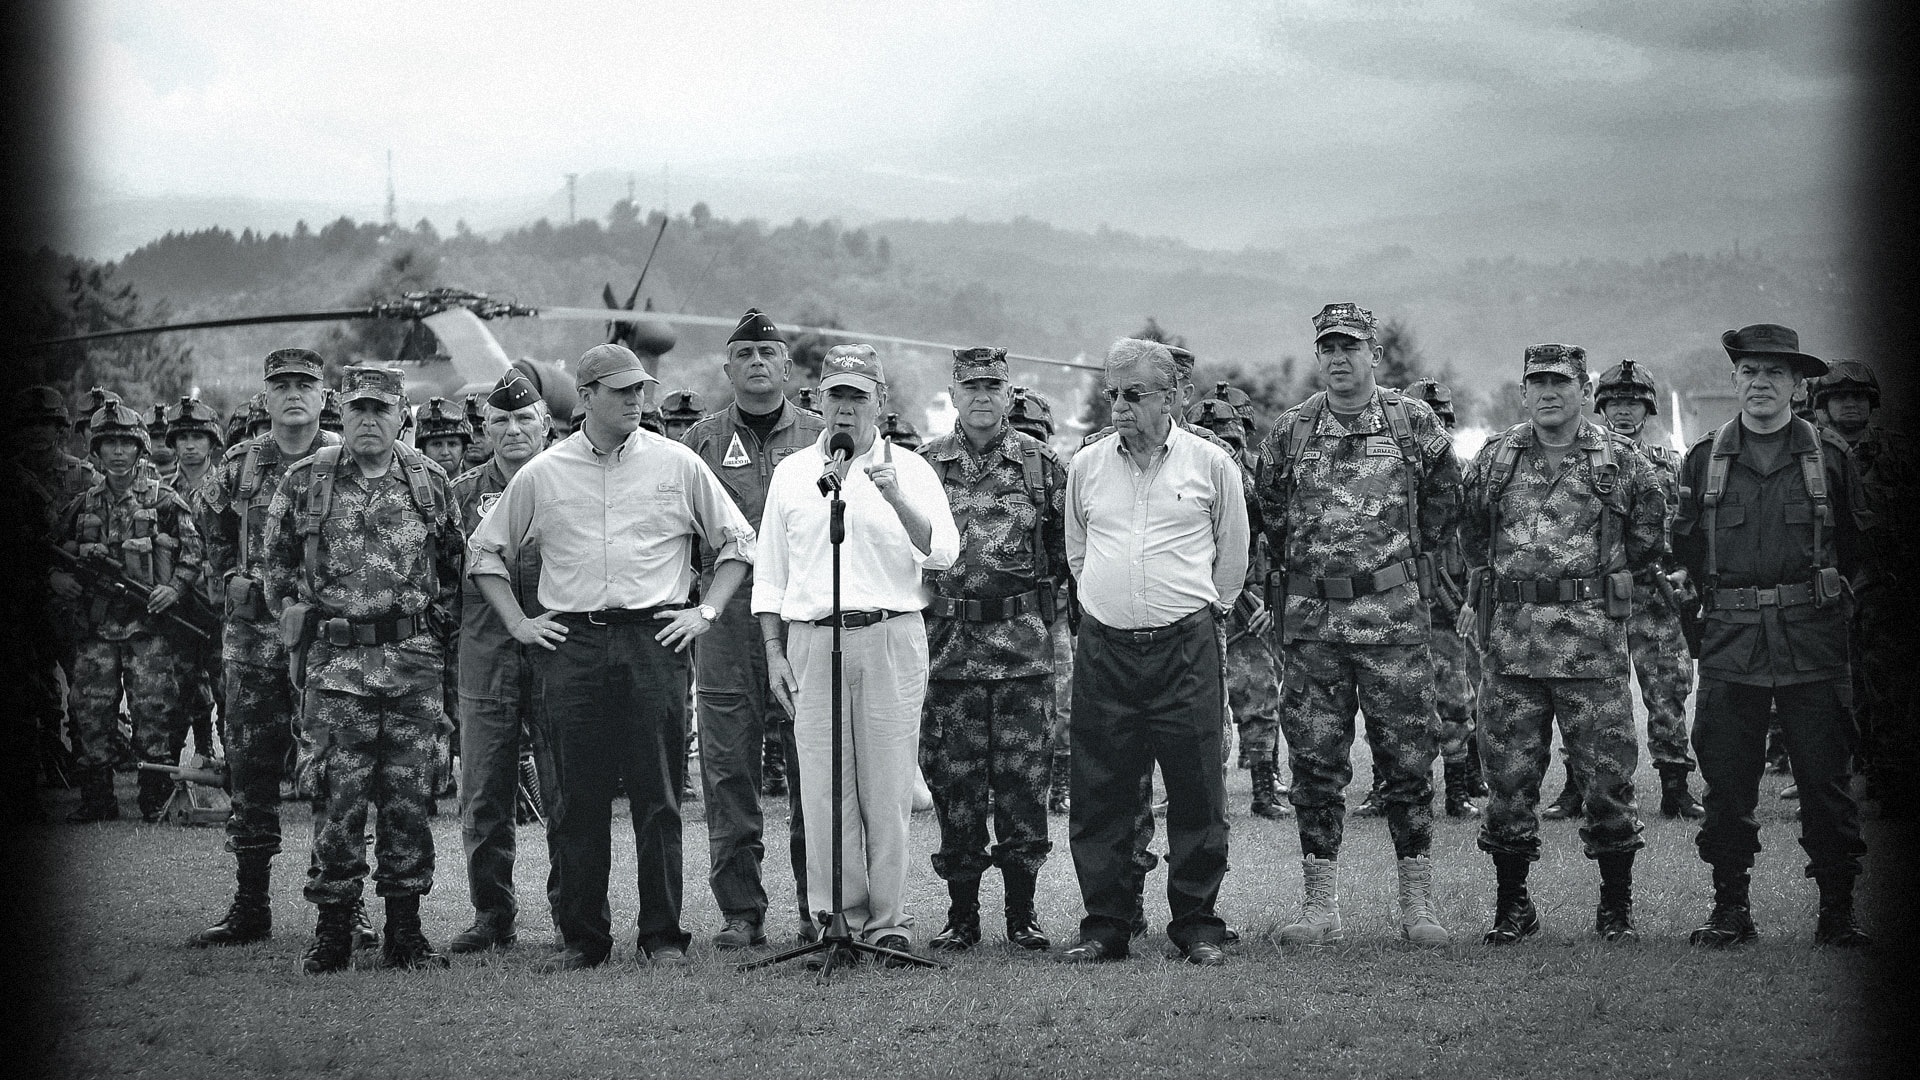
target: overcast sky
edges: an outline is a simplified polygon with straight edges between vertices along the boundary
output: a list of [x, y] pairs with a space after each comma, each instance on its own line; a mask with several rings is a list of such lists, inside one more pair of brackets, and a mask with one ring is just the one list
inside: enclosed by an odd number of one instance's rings
[[[679, 2], [254, 3], [207, 0], [70, 0], [68, 96], [74, 189], [96, 196], [227, 196], [377, 209], [392, 148], [404, 218], [409, 207], [553, 194], [567, 172], [635, 172], [652, 206], [664, 165], [698, 198], [700, 177], [731, 178], [735, 200], [754, 202], [754, 183], [874, 215], [1036, 217], [1071, 226], [1111, 225], [1222, 247], [1266, 240], [1293, 229], [1436, 215], [1496, 215], [1521, 204], [1557, 204], [1577, 213], [1684, 220], [1783, 202], [1814, 208], [1838, 198], [1853, 93], [1846, 5], [1802, 1], [1288, 0], [1284, 3], [1142, 0], [901, 4], [898, 0]], [[715, 204], [728, 217], [768, 213], [764, 206]]]

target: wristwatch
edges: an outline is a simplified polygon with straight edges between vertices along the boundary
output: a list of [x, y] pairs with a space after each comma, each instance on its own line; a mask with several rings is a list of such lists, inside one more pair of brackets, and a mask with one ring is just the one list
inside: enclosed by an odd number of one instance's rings
[[703, 619], [710, 623], [717, 622], [718, 611], [710, 605], [702, 603], [696, 609]]

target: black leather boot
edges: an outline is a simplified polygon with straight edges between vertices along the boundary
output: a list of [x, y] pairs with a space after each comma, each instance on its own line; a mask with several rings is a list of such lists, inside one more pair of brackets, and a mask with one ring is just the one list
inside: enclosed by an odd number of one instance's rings
[[1056, 750], [1051, 756], [1048, 807], [1050, 814], [1066, 815], [1070, 808], [1070, 754]]
[[1604, 853], [1598, 856], [1601, 878], [1600, 900], [1596, 913], [1595, 932], [1608, 943], [1631, 943], [1639, 941], [1637, 932], [1632, 924], [1632, 871], [1634, 851]]
[[1483, 765], [1477, 738], [1468, 740], [1468, 754], [1466, 762], [1466, 774], [1467, 794], [1474, 798], [1487, 798], [1490, 793], [1485, 783]]
[[1494, 925], [1483, 937], [1487, 944], [1512, 944], [1538, 932], [1541, 923], [1525, 885], [1531, 861], [1522, 855], [1503, 854], [1494, 856], [1497, 889]]
[[974, 879], [949, 881], [950, 908], [946, 927], [928, 943], [929, 949], [939, 951], [963, 951], [977, 944], [981, 939], [979, 904], [980, 879]]
[[67, 823], [82, 824], [119, 819], [119, 808], [113, 791], [114, 773], [109, 767], [97, 767], [88, 771], [80, 781], [81, 797], [78, 807], [66, 816]]
[[355, 950], [372, 949], [380, 944], [380, 935], [373, 927], [367, 911], [365, 900], [363, 896], [354, 901], [351, 906], [352, 927]]
[[271, 938], [271, 910], [268, 892], [270, 855], [264, 852], [244, 851], [237, 856], [237, 889], [226, 915], [222, 921], [195, 934], [187, 943], [191, 947], [204, 947], [249, 944]]
[[1706, 923], [1690, 933], [1690, 943], [1698, 947], [1722, 948], [1754, 941], [1757, 937], [1757, 930], [1751, 918], [1749, 893], [1750, 887], [1750, 872], [1745, 868], [1716, 866], [1713, 870], [1715, 903]]
[[1854, 878], [1850, 876], [1824, 876], [1817, 879], [1821, 896], [1815, 938], [1816, 944], [1844, 948], [1857, 948], [1871, 945], [1871, 938], [1858, 926], [1853, 909]]
[[1002, 867], [1006, 898], [1006, 927], [1008, 940], [1019, 947], [1034, 951], [1044, 951], [1050, 948], [1050, 941], [1038, 923], [1035, 908], [1036, 874], [1011, 867]]
[[1262, 759], [1252, 762], [1252, 798], [1250, 810], [1255, 815], [1270, 819], [1278, 819], [1291, 816], [1291, 809], [1279, 793], [1278, 772], [1277, 763], [1271, 755], [1263, 755]]
[[1661, 779], [1662, 794], [1660, 812], [1663, 817], [1690, 820], [1698, 820], [1705, 816], [1704, 807], [1689, 793], [1687, 779], [1689, 771], [1685, 766], [1662, 764], [1656, 766]]
[[1565, 771], [1565, 783], [1561, 792], [1551, 804], [1540, 812], [1540, 818], [1547, 820], [1563, 820], [1582, 817], [1584, 796], [1582, 787], [1576, 777], [1570, 761], [1565, 761], [1564, 765]]
[[433, 966], [445, 967], [449, 965], [447, 957], [434, 949], [424, 934], [419, 915], [420, 898], [416, 896], [391, 896], [386, 898], [386, 920], [382, 954], [383, 966], [409, 969]]
[[351, 967], [353, 950], [351, 904], [343, 903], [320, 904], [314, 939], [303, 957], [303, 970], [310, 975], [326, 974], [346, 970]]
[[1480, 808], [1471, 801], [1471, 792], [1468, 777], [1468, 762], [1463, 761], [1443, 763], [1444, 795], [1445, 812], [1449, 817], [1462, 818], [1479, 817]]

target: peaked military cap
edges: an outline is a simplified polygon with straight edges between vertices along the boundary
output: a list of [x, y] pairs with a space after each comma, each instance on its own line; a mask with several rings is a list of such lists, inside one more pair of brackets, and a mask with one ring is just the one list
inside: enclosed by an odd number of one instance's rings
[[1364, 340], [1375, 339], [1377, 328], [1377, 321], [1371, 312], [1351, 302], [1327, 304], [1313, 319], [1316, 341], [1333, 334], [1342, 334]]
[[1528, 346], [1525, 350], [1523, 364], [1523, 378], [1538, 373], [1549, 373], [1560, 374], [1584, 384], [1589, 379], [1585, 351], [1582, 346], [1556, 343], [1542, 343]]
[[975, 347], [952, 350], [953, 361], [951, 377], [955, 384], [978, 378], [990, 378], [1005, 381], [1010, 379], [1006, 348], [984, 347]]

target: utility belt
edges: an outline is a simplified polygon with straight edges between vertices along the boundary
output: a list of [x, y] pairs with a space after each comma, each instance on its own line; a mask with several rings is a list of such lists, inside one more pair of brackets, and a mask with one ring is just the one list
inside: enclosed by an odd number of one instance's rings
[[1273, 571], [1267, 575], [1268, 592], [1271, 596], [1284, 583], [1285, 595], [1346, 600], [1399, 588], [1411, 582], [1418, 584], [1420, 596], [1431, 596], [1431, 559], [1425, 555], [1418, 558], [1397, 561], [1371, 573], [1357, 576], [1316, 578], [1308, 575]]
[[1842, 597], [1847, 586], [1838, 569], [1829, 567], [1818, 570], [1811, 581], [1772, 587], [1717, 588], [1705, 590], [1702, 607], [1704, 612], [1727, 611], [1756, 611], [1766, 608], [1785, 608], [1809, 605], [1820, 606]]
[[335, 647], [376, 646], [403, 641], [427, 630], [427, 620], [423, 614], [383, 620], [353, 620], [345, 618], [326, 618], [318, 621], [316, 637]]
[[1624, 618], [1631, 614], [1634, 595], [1634, 583], [1631, 573], [1623, 571], [1594, 577], [1547, 579], [1492, 579], [1493, 599], [1497, 602], [1535, 604], [1569, 603], [1597, 599], [1606, 601], [1606, 614], [1612, 618]]
[[839, 617], [830, 617], [810, 621], [812, 626], [831, 627], [838, 622], [842, 629], [848, 630], [865, 628], [902, 615], [910, 614], [910, 612], [881, 609], [872, 611], [863, 611], [843, 612]]
[[936, 617], [957, 619], [970, 622], [996, 622], [1009, 620], [1030, 613], [1039, 613], [1043, 619], [1050, 622], [1053, 615], [1052, 604], [1047, 602], [1050, 598], [1051, 588], [1044, 591], [1038, 589], [1011, 596], [987, 599], [964, 599], [935, 594], [931, 599], [925, 612]]
[[600, 626], [610, 626], [654, 623], [660, 614], [683, 610], [690, 605], [682, 603], [642, 608], [624, 608], [606, 609], [584, 612], [553, 612], [550, 616], [564, 623]]

